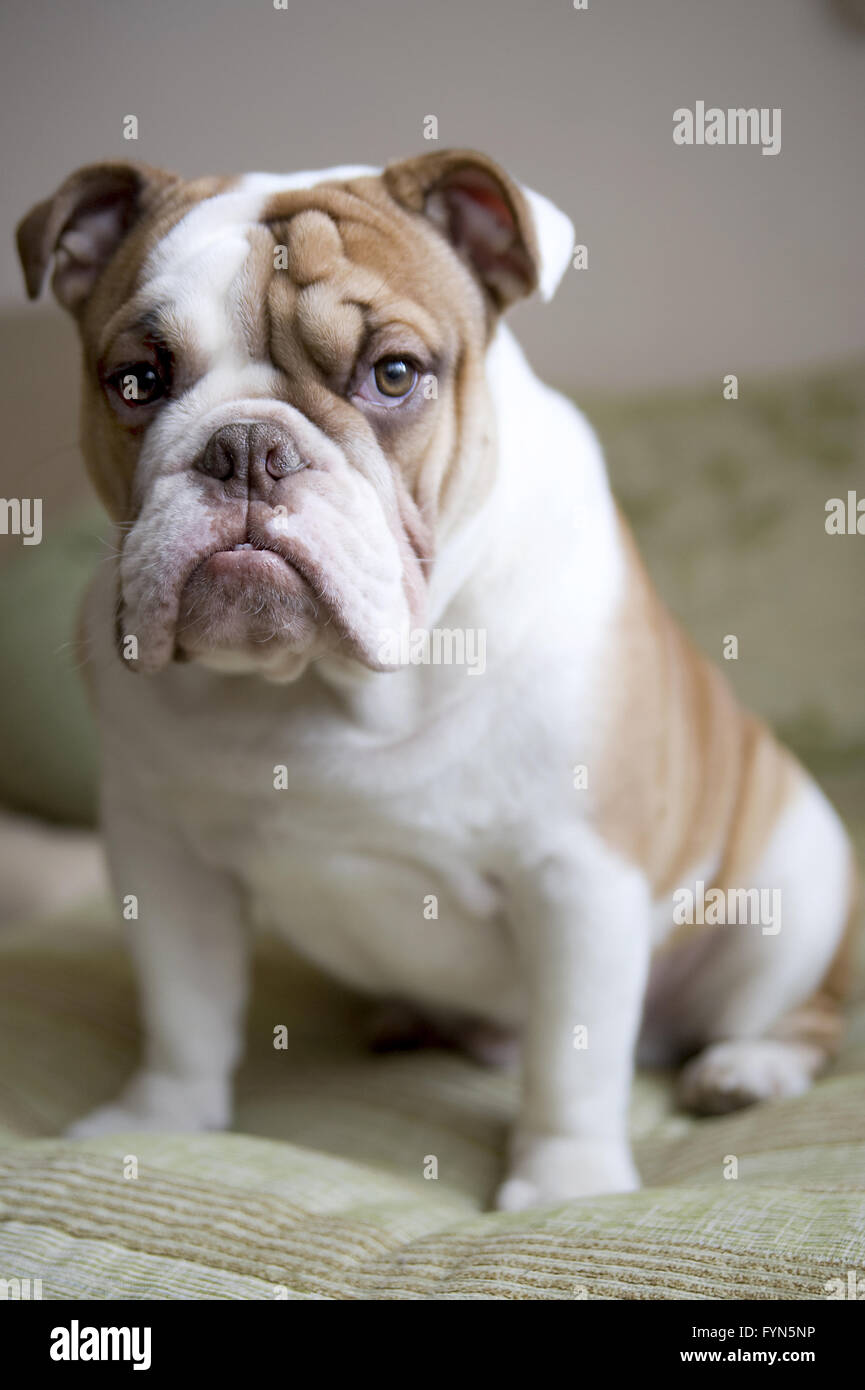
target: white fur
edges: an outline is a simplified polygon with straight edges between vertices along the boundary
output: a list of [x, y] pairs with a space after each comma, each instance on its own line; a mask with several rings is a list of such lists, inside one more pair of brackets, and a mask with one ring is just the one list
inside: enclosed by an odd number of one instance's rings
[[547, 302], [552, 298], [571, 260], [575, 247], [575, 234], [573, 225], [565, 213], [543, 195], [523, 186], [522, 190], [529, 202], [532, 211], [540, 251], [541, 267], [538, 289], [542, 299]]

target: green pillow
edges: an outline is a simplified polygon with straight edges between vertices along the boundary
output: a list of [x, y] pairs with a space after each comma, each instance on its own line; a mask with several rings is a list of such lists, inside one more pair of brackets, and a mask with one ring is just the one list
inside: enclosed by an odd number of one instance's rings
[[74, 645], [81, 600], [94, 567], [108, 554], [104, 538], [110, 528], [103, 513], [94, 508], [68, 516], [61, 529], [47, 532], [39, 546], [24, 546], [16, 536], [0, 537], [2, 601], [0, 608], [0, 650], [5, 658], [0, 665], [0, 802], [21, 812], [70, 823], [92, 824], [96, 813], [96, 736]]

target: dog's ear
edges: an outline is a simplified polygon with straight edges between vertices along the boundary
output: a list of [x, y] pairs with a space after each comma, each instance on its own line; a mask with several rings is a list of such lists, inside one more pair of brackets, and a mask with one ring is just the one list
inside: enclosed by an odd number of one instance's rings
[[101, 273], [134, 223], [163, 188], [178, 181], [177, 177], [145, 165], [105, 162], [82, 167], [69, 176], [52, 197], [36, 205], [17, 226], [17, 244], [29, 298], [36, 298], [41, 291], [50, 261], [54, 259], [52, 287], [59, 302], [75, 316], [81, 312]]
[[517, 184], [498, 165], [483, 155], [469, 150], [445, 150], [390, 164], [383, 173], [384, 183], [393, 198], [408, 210], [423, 214], [441, 230], [479, 280], [497, 310], [505, 309], [514, 301], [538, 289], [545, 300], [551, 298], [573, 254], [575, 233], [569, 218], [547, 199]]

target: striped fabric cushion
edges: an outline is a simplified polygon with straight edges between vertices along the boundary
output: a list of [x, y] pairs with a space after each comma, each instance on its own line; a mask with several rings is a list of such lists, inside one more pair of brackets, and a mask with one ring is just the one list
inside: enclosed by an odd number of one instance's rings
[[[372, 1055], [362, 1046], [363, 1007], [271, 942], [259, 950], [246, 1060], [239, 1079], [236, 1133], [187, 1136], [141, 1135], [73, 1142], [55, 1137], [71, 1118], [108, 1097], [133, 1065], [138, 1043], [130, 969], [104, 908], [92, 907], [56, 920], [25, 925], [0, 937], [0, 1280], [41, 1280], [42, 1298], [228, 1299], [534, 1299], [827, 1298], [831, 1281], [865, 1269], [865, 1003], [854, 1004], [845, 1051], [831, 1073], [809, 1095], [714, 1120], [694, 1121], [675, 1112], [666, 1075], [641, 1076], [635, 1090], [632, 1125], [645, 1188], [637, 1194], [579, 1201], [524, 1214], [494, 1214], [486, 1209], [499, 1172], [506, 1129], [515, 1101], [515, 1079], [444, 1052]], [[273, 1048], [274, 1027], [288, 1027], [289, 1048]]]

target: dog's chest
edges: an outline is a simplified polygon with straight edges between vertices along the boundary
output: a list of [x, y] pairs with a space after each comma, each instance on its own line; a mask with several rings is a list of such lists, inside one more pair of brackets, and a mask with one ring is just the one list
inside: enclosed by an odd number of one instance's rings
[[[586, 799], [574, 795], [570, 760], [588, 761], [585, 707], [573, 685], [550, 681], [549, 671], [513, 663], [495, 680], [433, 670], [399, 673], [374, 686], [377, 699], [392, 698], [396, 722], [389, 728], [349, 717], [340, 705], [298, 687], [276, 688], [207, 680], [190, 668], [175, 669], [158, 690], [141, 685], [136, 723], [136, 773], [141, 794], [172, 820], [199, 860], [230, 873], [243, 890], [249, 915], [258, 927], [275, 930], [323, 967], [359, 988], [488, 1016], [506, 1023], [517, 1021], [522, 1010], [515, 951], [505, 915], [506, 883], [519, 856], [546, 832], [578, 832]], [[129, 741], [122, 735], [115, 740], [121, 760]], [[443, 683], [440, 698], [427, 694], [433, 681]], [[400, 709], [410, 711], [404, 728], [400, 723]]]
[[446, 783], [414, 794], [364, 795], [364, 786], [308, 789], [302, 797], [287, 791], [258, 823], [237, 847], [238, 866], [255, 926], [277, 932], [319, 965], [360, 989], [511, 1019], [516, 1008], [515, 969], [498, 882], [485, 866], [483, 817], [491, 811], [478, 799], [459, 797], [460, 777], [449, 796]]
[[445, 839], [424, 844], [403, 827], [374, 825], [368, 816], [367, 835], [302, 837], [264, 844], [248, 858], [244, 875], [251, 914], [257, 926], [278, 932], [319, 965], [360, 989], [510, 1019], [516, 1007], [514, 962], [496, 884], [458, 853], [449, 852]]
[[242, 886], [249, 914], [256, 927], [277, 932], [323, 968], [359, 988], [515, 1022], [520, 1013], [515, 960], [496, 871], [502, 856], [503, 827], [526, 812], [519, 789], [524, 780], [513, 750], [498, 746], [495, 719], [483, 720], [486, 736], [469, 720], [443, 738], [411, 740], [390, 748], [339, 736], [337, 728], [308, 729], [300, 721], [266, 722], [259, 737], [250, 718], [243, 734], [223, 742], [218, 760], [212, 753], [219, 740], [212, 729], [186, 738], [182, 762], [174, 761], [171, 784], [163, 790], [203, 857], [230, 870]]

